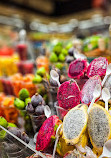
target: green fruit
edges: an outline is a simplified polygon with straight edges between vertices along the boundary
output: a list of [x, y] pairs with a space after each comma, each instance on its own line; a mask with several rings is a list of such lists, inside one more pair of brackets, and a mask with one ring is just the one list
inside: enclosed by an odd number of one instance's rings
[[56, 67], [61, 70], [63, 66], [63, 64], [62, 63], [58, 63], [57, 62]]
[[43, 67], [42, 67], [38, 69], [36, 73], [41, 76], [44, 76], [46, 72], [45, 68]]
[[14, 105], [17, 109], [21, 110], [25, 109], [25, 103], [21, 100], [18, 98], [17, 97], [14, 101]]
[[1, 116], [0, 119], [0, 125], [4, 127], [5, 128], [7, 128], [8, 124], [8, 123], [5, 118]]
[[72, 43], [68, 43], [66, 47], [67, 51], [68, 50], [73, 46]]
[[68, 55], [68, 51], [66, 49], [62, 49], [62, 52], [61, 52], [64, 56]]
[[29, 97], [29, 93], [27, 89], [24, 88], [20, 90], [19, 93], [19, 99], [25, 101], [25, 99]]
[[25, 101], [25, 105], [27, 105], [30, 101], [31, 103], [31, 98], [26, 98]]
[[60, 62], [61, 60], [61, 62], [65, 61], [65, 56], [62, 54], [60, 54], [58, 58]]
[[57, 55], [53, 52], [50, 56], [50, 62], [57, 62], [58, 60]]
[[57, 45], [54, 46], [53, 51], [54, 52], [57, 54], [60, 54], [62, 50], [62, 46], [57, 44]]
[[36, 84], [39, 83], [43, 82], [42, 81], [42, 77], [40, 75], [37, 75], [33, 78], [32, 82]]
[[18, 127], [13, 123], [8, 123], [8, 127]]
[[4, 139], [6, 135], [6, 131], [5, 130], [1, 130], [0, 133], [0, 139]]

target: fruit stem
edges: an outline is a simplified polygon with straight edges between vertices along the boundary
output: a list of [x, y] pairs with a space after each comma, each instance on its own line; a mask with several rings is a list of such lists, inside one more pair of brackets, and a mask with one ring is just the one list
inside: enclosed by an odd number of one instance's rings
[[35, 93], [36, 96], [38, 96], [38, 93]]

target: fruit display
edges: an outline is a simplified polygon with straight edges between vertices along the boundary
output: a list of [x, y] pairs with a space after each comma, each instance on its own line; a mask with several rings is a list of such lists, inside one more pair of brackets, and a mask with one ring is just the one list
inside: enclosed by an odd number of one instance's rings
[[[4, 153], [10, 158], [12, 157], [31, 158], [49, 157], [58, 158], [62, 157], [65, 158], [99, 158], [103, 152], [103, 147], [107, 148], [108, 151], [111, 155], [110, 143], [106, 146], [107, 141], [111, 140], [111, 85], [110, 81], [111, 75], [110, 61], [104, 56], [109, 55], [108, 44], [109, 39], [99, 35], [95, 35], [82, 40], [74, 38], [73, 40], [65, 41], [52, 41], [45, 45], [43, 42], [38, 57], [32, 60], [29, 59], [28, 48], [27, 42], [25, 40], [26, 32], [21, 31], [20, 34], [20, 40], [16, 46], [17, 56], [12, 52], [11, 57], [17, 61], [11, 60], [16, 63], [17, 73], [10, 73], [4, 71], [3, 64], [0, 67], [4, 72], [0, 73], [0, 82], [2, 86], [0, 96], [0, 155], [3, 148]], [[87, 57], [92, 57], [90, 56], [97, 57], [90, 62]], [[7, 66], [11, 69], [7, 60]], [[16, 68], [12, 63], [12, 67]], [[99, 56], [101, 52], [101, 57]], [[30, 151], [28, 156], [29, 149]]]
[[36, 87], [32, 82], [32, 81], [34, 77], [34, 75], [33, 74], [29, 74], [25, 75], [24, 76], [18, 73], [19, 74], [16, 74], [12, 76], [11, 75], [11, 80], [13, 88], [13, 89], [15, 96], [18, 96], [19, 95], [19, 91], [23, 88], [25, 88], [30, 92], [30, 96], [31, 96], [36, 93]]
[[37, 93], [31, 97], [31, 99], [26, 106], [26, 110], [28, 114], [29, 114], [32, 121], [33, 128], [34, 132], [37, 132], [40, 128], [43, 122], [45, 121], [46, 117], [44, 112], [45, 102], [42, 96]]

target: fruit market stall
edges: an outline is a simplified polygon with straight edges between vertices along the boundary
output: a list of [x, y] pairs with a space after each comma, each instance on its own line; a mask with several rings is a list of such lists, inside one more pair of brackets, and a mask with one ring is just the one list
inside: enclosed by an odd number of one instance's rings
[[[1, 68], [0, 75], [1, 75], [0, 82], [0, 128], [0, 156], [8, 158], [30, 158], [49, 157], [58, 158], [62, 157], [67, 158], [71, 157], [84, 158], [94, 158], [111, 157], [111, 81], [110, 83], [111, 75], [111, 63], [110, 54], [111, 52], [109, 48], [110, 40], [109, 38], [102, 35], [95, 35], [82, 39], [75, 38], [67, 40], [57, 40], [57, 39], [43, 43], [40, 49], [40, 55], [32, 60], [29, 60], [28, 47], [25, 37], [26, 35], [25, 29], [19, 32], [19, 41], [10, 49], [5, 46], [1, 48], [1, 52], [0, 56], [2, 61], [0, 67]], [[9, 73], [7, 69], [14, 70], [13, 72]], [[6, 61], [10, 63], [12, 64], [6, 64]]]

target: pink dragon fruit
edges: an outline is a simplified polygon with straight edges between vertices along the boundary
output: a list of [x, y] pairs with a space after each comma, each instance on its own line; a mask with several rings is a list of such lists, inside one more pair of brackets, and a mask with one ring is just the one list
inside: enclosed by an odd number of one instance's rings
[[80, 90], [75, 80], [69, 80], [71, 81], [67, 81], [61, 84], [61, 86], [59, 88], [57, 95], [58, 102], [60, 107], [64, 108], [64, 109], [68, 110], [74, 107], [80, 103]]
[[36, 150], [41, 151], [45, 151], [51, 144], [52, 137], [53, 139], [55, 136], [57, 127], [61, 124], [61, 120], [59, 120], [59, 117], [55, 115], [52, 116], [45, 120], [38, 133], [37, 137], [36, 146]]
[[96, 75], [96, 76], [91, 77], [87, 80], [82, 89], [80, 93], [81, 102], [88, 105], [90, 104], [93, 98], [93, 92], [95, 88], [96, 85], [99, 84], [101, 85], [101, 80], [100, 76]]
[[87, 61], [82, 59], [77, 59], [73, 61], [72, 61], [70, 65], [69, 64], [68, 75], [70, 78], [79, 78], [84, 75], [84, 71], [85, 73], [87, 69]]
[[108, 64], [108, 60], [104, 57], [101, 57], [94, 59], [90, 64], [88, 67], [87, 74], [88, 77], [92, 77], [96, 75], [98, 75], [102, 77], [105, 75]]

